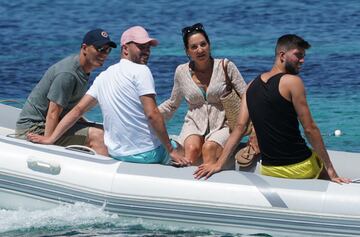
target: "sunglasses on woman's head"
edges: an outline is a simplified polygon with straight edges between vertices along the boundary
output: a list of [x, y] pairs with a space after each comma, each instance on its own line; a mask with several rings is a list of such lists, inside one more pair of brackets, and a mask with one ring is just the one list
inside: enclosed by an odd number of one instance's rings
[[182, 30], [182, 34], [183, 36], [194, 31], [203, 30], [204, 30], [204, 28], [202, 24], [201, 23], [197, 23], [191, 26], [185, 27]]

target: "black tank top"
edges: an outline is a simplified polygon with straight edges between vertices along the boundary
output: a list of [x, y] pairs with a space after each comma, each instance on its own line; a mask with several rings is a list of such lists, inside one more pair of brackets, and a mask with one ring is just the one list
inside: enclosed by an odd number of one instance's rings
[[300, 133], [297, 115], [292, 103], [285, 99], [279, 92], [279, 84], [281, 77], [285, 74], [281, 73], [273, 76], [266, 83], [261, 80], [260, 75], [252, 82], [247, 91], [247, 104], [250, 117], [254, 125], [261, 153], [263, 165], [287, 165], [300, 162], [310, 157], [311, 151], [306, 144]]

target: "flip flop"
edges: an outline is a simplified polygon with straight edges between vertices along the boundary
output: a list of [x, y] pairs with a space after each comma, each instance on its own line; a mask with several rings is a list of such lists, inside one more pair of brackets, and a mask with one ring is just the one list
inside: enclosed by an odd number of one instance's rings
[[248, 142], [247, 146], [239, 150], [235, 155], [235, 159], [239, 166], [242, 167], [249, 167], [252, 163], [254, 160], [254, 159], [259, 153], [255, 151], [255, 150], [251, 144], [249, 143]]

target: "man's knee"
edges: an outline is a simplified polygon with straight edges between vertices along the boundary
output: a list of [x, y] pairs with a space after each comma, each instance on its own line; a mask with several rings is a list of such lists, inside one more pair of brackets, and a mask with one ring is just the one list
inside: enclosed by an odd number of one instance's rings
[[99, 143], [99, 142], [103, 143], [104, 137], [104, 133], [103, 129], [98, 128], [94, 127], [90, 127], [88, 131], [88, 137], [89, 143], [94, 143], [92, 142]]

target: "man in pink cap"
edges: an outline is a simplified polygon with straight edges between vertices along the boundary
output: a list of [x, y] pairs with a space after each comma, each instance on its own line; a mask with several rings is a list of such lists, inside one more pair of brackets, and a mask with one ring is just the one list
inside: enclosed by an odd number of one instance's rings
[[57, 127], [53, 134], [50, 138], [45, 138], [38, 136], [29, 137], [32, 141], [42, 143], [52, 143], [66, 131], [76, 119], [82, 116], [82, 114], [98, 103], [102, 111], [104, 128], [104, 141], [108, 149], [110, 156], [116, 159], [124, 161], [140, 163], [161, 163], [166, 164], [173, 163], [174, 165], [183, 166], [191, 164], [176, 148], [176, 144], [170, 141], [163, 118], [157, 107], [155, 97], [156, 95], [154, 81], [151, 71], [146, 65], [149, 59], [151, 46], [155, 46], [159, 43], [156, 39], [150, 38], [148, 33], [142, 26], [135, 26], [126, 30], [121, 37], [121, 61], [111, 66], [97, 77], [93, 84], [79, 103], [62, 121]]

